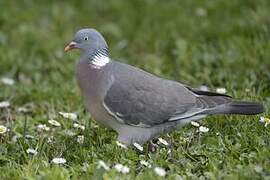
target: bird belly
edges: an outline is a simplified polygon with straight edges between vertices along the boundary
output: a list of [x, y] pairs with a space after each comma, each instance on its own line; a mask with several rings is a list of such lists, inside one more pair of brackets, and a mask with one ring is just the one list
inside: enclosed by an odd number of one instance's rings
[[93, 99], [92, 100], [87, 98], [85, 99], [88, 99], [88, 102], [85, 102], [85, 105], [88, 110], [89, 111], [92, 118], [98, 123], [105, 126], [106, 127], [110, 129], [112, 129], [118, 132], [119, 122], [113, 117], [109, 114], [108, 113], [104, 108], [102, 104], [102, 102], [99, 102]]
[[168, 133], [173, 130], [178, 129], [179, 129], [184, 125], [192, 121], [197, 120], [198, 120], [205, 117], [207, 115], [199, 115], [197, 116], [196, 116], [184, 119], [181, 120], [168, 122], [158, 125], [147, 128], [143, 127], [139, 127], [122, 124], [121, 125], [118, 132], [119, 134], [118, 140], [123, 143], [129, 145], [135, 142], [138, 143], [142, 144], [151, 139], [156, 138], [162, 134], [167, 133]]

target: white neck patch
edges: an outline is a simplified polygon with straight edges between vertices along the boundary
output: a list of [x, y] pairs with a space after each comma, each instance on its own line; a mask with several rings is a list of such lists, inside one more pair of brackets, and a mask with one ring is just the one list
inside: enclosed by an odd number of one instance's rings
[[100, 53], [96, 55], [95, 55], [91, 61], [90, 64], [95, 68], [99, 69], [103, 67], [108, 63], [110, 62], [110, 58], [107, 56]]

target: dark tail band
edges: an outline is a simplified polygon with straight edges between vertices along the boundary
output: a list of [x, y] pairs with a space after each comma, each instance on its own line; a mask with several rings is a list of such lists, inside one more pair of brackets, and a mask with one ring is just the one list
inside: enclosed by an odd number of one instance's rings
[[214, 109], [211, 113], [214, 114], [234, 114], [249, 115], [253, 115], [257, 114], [262, 113], [264, 112], [264, 108], [262, 104], [255, 102], [251, 102], [237, 101], [233, 101], [227, 104], [222, 105]]

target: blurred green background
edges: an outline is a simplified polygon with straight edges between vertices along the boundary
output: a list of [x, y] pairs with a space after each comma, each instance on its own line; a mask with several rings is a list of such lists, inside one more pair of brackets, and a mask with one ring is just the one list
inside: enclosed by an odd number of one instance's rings
[[[0, 5], [0, 77], [9, 77], [15, 80], [15, 86], [6, 86], [0, 83], [0, 101], [9, 100], [12, 108], [0, 111], [0, 123], [9, 127], [10, 131], [8, 136], [1, 137], [0, 152], [0, 177], [5, 178], [45, 179], [94, 178], [119, 178], [128, 179], [137, 177], [138, 179], [155, 178], [153, 170], [142, 167], [139, 163], [140, 158], [149, 160], [155, 166], [161, 166], [167, 170], [168, 178], [180, 177], [186, 179], [206, 178], [237, 179], [253, 179], [270, 178], [269, 128], [258, 122], [259, 116], [227, 116], [211, 117], [202, 122], [211, 129], [208, 134], [201, 137], [193, 134], [194, 128], [187, 126], [180, 132], [173, 132], [167, 140], [171, 142], [172, 154], [168, 155], [162, 147], [155, 153], [141, 154], [131, 149], [125, 151], [115, 145], [116, 134], [101, 127], [95, 128], [95, 122], [89, 120], [89, 114], [84, 110], [80, 93], [74, 78], [74, 67], [80, 52], [64, 54], [63, 49], [73, 38], [75, 32], [81, 28], [88, 27], [95, 28], [103, 34], [108, 42], [112, 58], [141, 68], [162, 77], [180, 81], [194, 87], [205, 85], [214, 91], [216, 87], [225, 87], [229, 94], [239, 99], [261, 101], [266, 106], [266, 113], [262, 116], [269, 116], [270, 96], [270, 0], [237, 0], [233, 1], [217, 0], [192, 0], [173, 1], [145, 0], [127, 1], [123, 0], [93, 1], [39, 1], [29, 0], [15, 1], [1, 0]], [[86, 132], [78, 132], [86, 138], [84, 145], [77, 145], [72, 138], [68, 137], [63, 133], [73, 125], [57, 116], [59, 111], [76, 112], [80, 117], [79, 122], [87, 125]], [[100, 158], [112, 166], [118, 161], [132, 168], [128, 175], [122, 176], [113, 171], [107, 172], [96, 168], [96, 163]], [[49, 118], [57, 118], [65, 127], [43, 135], [36, 132], [35, 127], [38, 123], [46, 123]], [[28, 118], [27, 133], [35, 136], [34, 141], [21, 138], [16, 142], [12, 141], [12, 136], [23, 134], [24, 118]], [[49, 160], [58, 155], [64, 156], [67, 160], [67, 166], [52, 166]], [[31, 114], [24, 115], [17, 112], [16, 108], [31, 103], [35, 108]], [[36, 147], [39, 152], [38, 157], [29, 157], [24, 151], [29, 147]], [[50, 134], [56, 138], [54, 146], [45, 143]], [[90, 165], [86, 172], [81, 170], [84, 161]], [[182, 141], [181, 137], [192, 137], [196, 140]]]

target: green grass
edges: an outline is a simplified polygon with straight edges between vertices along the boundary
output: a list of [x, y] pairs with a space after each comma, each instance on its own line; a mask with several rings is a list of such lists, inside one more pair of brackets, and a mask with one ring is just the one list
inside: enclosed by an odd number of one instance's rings
[[[211, 130], [207, 133], [198, 134], [193, 126], [187, 125], [181, 130], [162, 136], [170, 143], [170, 147], [159, 147], [156, 153], [141, 153], [134, 149], [123, 150], [115, 144], [116, 133], [96, 125], [84, 108], [79, 90], [74, 77], [75, 59], [79, 59], [79, 51], [64, 55], [63, 48], [72, 39], [75, 32], [82, 27], [94, 27], [103, 33], [109, 44], [111, 57], [141, 68], [163, 77], [180, 81], [195, 87], [205, 84], [213, 90], [217, 87], [225, 87], [229, 94], [238, 99], [262, 101], [266, 108], [266, 112], [263, 116], [269, 117], [270, 97], [270, 0], [244, 0], [232, 1], [210, 0], [192, 1], [188, 0], [176, 1], [139, 0], [135, 1], [116, 0], [104, 1], [67, 1], [63, 2], [51, 1], [0, 1], [0, 77], [12, 77], [16, 82], [12, 87], [0, 83], [0, 101], [8, 100], [12, 103], [10, 109], [0, 109], [0, 124], [9, 127], [10, 131], [0, 137], [0, 179], [120, 179], [158, 179], [153, 170], [140, 165], [139, 160], [146, 160], [154, 166], [163, 167], [167, 172], [167, 178], [172, 179], [181, 177], [187, 179], [270, 179], [270, 129], [258, 122], [260, 116], [212, 116], [200, 122]], [[76, 131], [72, 127], [72, 121], [61, 118], [58, 114], [59, 111], [74, 112], [79, 115], [78, 123], [86, 125], [85, 131]], [[107, 171], [97, 168], [98, 160], [102, 160], [112, 167], [118, 162], [130, 167], [130, 173], [124, 175], [117, 173], [114, 169]], [[52, 118], [60, 122], [63, 126], [44, 133], [38, 133], [35, 126]], [[85, 137], [84, 144], [78, 144], [75, 137], [66, 136], [66, 131], [71, 129]], [[30, 103], [33, 107], [33, 112], [26, 114], [18, 113], [17, 108]], [[66, 165], [53, 165], [50, 160], [60, 156], [67, 160]], [[27, 148], [36, 148], [38, 153], [35, 157], [26, 153]], [[34, 139], [23, 139], [24, 134], [33, 135]], [[46, 142], [49, 136], [55, 137], [52, 144]], [[83, 170], [83, 163], [90, 165]], [[28, 124], [24, 129], [26, 119]], [[15, 142], [14, 135], [18, 137]], [[170, 148], [172, 153], [167, 153]]]

